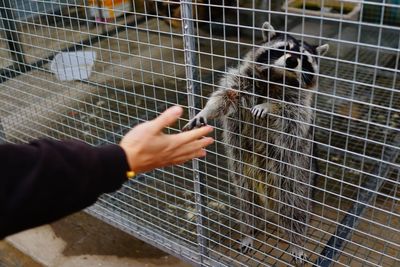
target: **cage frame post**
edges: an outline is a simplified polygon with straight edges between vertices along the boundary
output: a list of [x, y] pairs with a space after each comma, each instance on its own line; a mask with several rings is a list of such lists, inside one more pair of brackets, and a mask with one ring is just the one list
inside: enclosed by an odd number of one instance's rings
[[[192, 0], [181, 0], [182, 28], [184, 50], [185, 70], [187, 80], [188, 106], [189, 110], [189, 118], [193, 118], [195, 116], [195, 112], [199, 105], [196, 101], [196, 95], [199, 95], [200, 91], [199, 85], [196, 81], [198, 80], [198, 70], [193, 66], [197, 66], [196, 53], [195, 54], [196, 49], [193, 19], [193, 4]], [[202, 182], [202, 176], [199, 171], [199, 160], [194, 159], [192, 163], [193, 170], [194, 184], [195, 207], [197, 214], [196, 218], [197, 222], [197, 237], [199, 249], [199, 266], [201, 266], [204, 261], [204, 256], [208, 255], [204, 230], [204, 225], [203, 216], [205, 212], [203, 203], [204, 201], [203, 197], [204, 193], [204, 186]]]

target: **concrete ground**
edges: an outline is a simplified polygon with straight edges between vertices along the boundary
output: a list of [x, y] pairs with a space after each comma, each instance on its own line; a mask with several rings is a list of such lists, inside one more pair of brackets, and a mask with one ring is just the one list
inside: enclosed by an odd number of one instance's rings
[[38, 267], [42, 267], [43, 265], [33, 260], [31, 257], [24, 254], [20, 251], [5, 241], [0, 241], [0, 267], [8, 267], [6, 266], [14, 267], [21, 266]]
[[54, 223], [26, 231], [9, 237], [4, 241], [0, 241], [0, 267], [14, 267], [27, 266], [31, 267], [54, 266], [60, 267], [85, 266], [97, 266], [122, 267], [126, 266], [135, 267], [189, 267], [190, 265], [125, 233], [83, 212], [79, 212]]

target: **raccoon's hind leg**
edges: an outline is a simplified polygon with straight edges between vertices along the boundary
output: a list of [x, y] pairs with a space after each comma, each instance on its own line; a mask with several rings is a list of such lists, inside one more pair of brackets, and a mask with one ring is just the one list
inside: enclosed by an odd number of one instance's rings
[[257, 195], [253, 179], [249, 177], [253, 177], [254, 168], [246, 165], [240, 157], [241, 152], [237, 149], [232, 149], [227, 148], [227, 154], [231, 155], [228, 166], [230, 170], [230, 179], [234, 184], [235, 188], [235, 192], [239, 202], [239, 207], [238, 218], [240, 226], [240, 232], [241, 236], [239, 240], [239, 250], [243, 253], [248, 253], [252, 250], [255, 237], [258, 229], [257, 227], [260, 223], [262, 206], [256, 206], [260, 204]]
[[240, 229], [241, 237], [239, 241], [240, 243], [240, 251], [243, 253], [247, 253], [251, 251], [253, 247], [255, 231], [256, 218], [255, 213], [254, 200], [255, 196], [253, 188], [252, 188], [250, 179], [244, 175], [242, 173], [243, 164], [238, 162], [234, 163], [232, 161], [231, 167], [231, 171], [230, 175], [235, 186], [235, 191], [239, 201], [239, 209], [240, 209], [238, 217], [240, 225]]
[[[279, 129], [280, 133], [271, 133], [271, 139], [274, 144], [275, 153], [272, 153], [272, 158], [279, 162], [276, 167], [279, 183], [278, 206], [279, 224], [284, 227], [289, 237], [290, 246], [289, 250], [292, 254], [297, 265], [302, 265], [308, 257], [304, 251], [304, 247], [307, 236], [307, 232], [312, 204], [311, 200], [312, 192], [313, 177], [309, 170], [311, 164], [310, 160], [311, 146], [311, 137], [308, 124], [313, 121], [310, 117], [312, 113], [306, 108], [300, 108], [287, 104], [281, 109], [282, 115], [270, 124], [272, 128]], [[297, 122], [296, 120], [302, 121], [303, 123]]]
[[[290, 244], [289, 251], [292, 255], [294, 260], [297, 265], [303, 265], [308, 258], [303, 248], [304, 248], [307, 231], [307, 226], [309, 222], [309, 217], [308, 213], [310, 209], [309, 197], [311, 196], [308, 186], [295, 181], [285, 181], [281, 184], [287, 184], [283, 186], [284, 191], [281, 192], [279, 213], [282, 215], [280, 220], [282, 225], [288, 234]], [[289, 190], [293, 190], [295, 192], [290, 192]]]
[[194, 129], [192, 128], [200, 127], [206, 125], [208, 120], [221, 117], [221, 116], [225, 116], [229, 115], [237, 110], [238, 100], [239, 96], [237, 91], [230, 89], [219, 89], [212, 94], [203, 110], [200, 111], [194, 118], [190, 120], [188, 124], [185, 125], [183, 129], [184, 131]]

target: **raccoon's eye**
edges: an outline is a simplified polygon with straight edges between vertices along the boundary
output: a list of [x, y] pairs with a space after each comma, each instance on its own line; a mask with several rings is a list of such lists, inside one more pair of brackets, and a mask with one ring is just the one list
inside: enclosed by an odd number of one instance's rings
[[298, 63], [297, 58], [292, 56], [291, 56], [287, 58], [285, 64], [286, 67], [289, 68], [293, 69], [297, 67]]

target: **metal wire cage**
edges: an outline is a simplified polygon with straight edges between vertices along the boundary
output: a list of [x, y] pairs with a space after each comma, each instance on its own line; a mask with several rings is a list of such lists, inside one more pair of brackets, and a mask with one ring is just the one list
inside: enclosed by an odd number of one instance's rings
[[[264, 1], [192, 0], [171, 1], [165, 0], [88, 0], [1, 0], [0, 71], [0, 139], [4, 142], [26, 142], [34, 138], [79, 139], [94, 145], [117, 143], [125, 132], [134, 125], [153, 118], [167, 107], [177, 104], [185, 108], [185, 114], [176, 126], [166, 129], [170, 133], [177, 133], [204, 105], [229, 67], [236, 67], [243, 62], [243, 56], [260, 44], [262, 22], [269, 21], [281, 34], [290, 34], [300, 41], [320, 45], [326, 43], [330, 45], [329, 53], [319, 59], [318, 85], [311, 108], [314, 114], [313, 133], [310, 141], [319, 149], [312, 154], [318, 168], [308, 170], [317, 176], [310, 201], [313, 205], [304, 246], [307, 256], [305, 265], [328, 266], [398, 266], [400, 261], [400, 176], [399, 172], [400, 112], [400, 1], [316, 0]], [[88, 212], [162, 249], [196, 265], [207, 266], [290, 266], [295, 264], [288, 250], [290, 243], [279, 224], [266, 221], [256, 236], [253, 250], [249, 253], [239, 252], [240, 224], [238, 214], [241, 210], [235, 186], [230, 179], [221, 125], [214, 121], [209, 122], [215, 126], [216, 144], [209, 148], [206, 158], [144, 174], [124, 184], [118, 192], [102, 196]], [[77, 76], [69, 80], [58, 76], [52, 65], [62, 52], [81, 59], [90, 72], [78, 68]], [[72, 66], [72, 61], [63, 61], [65, 74]], [[93, 57], [88, 59], [77, 52], [90, 52]]]

